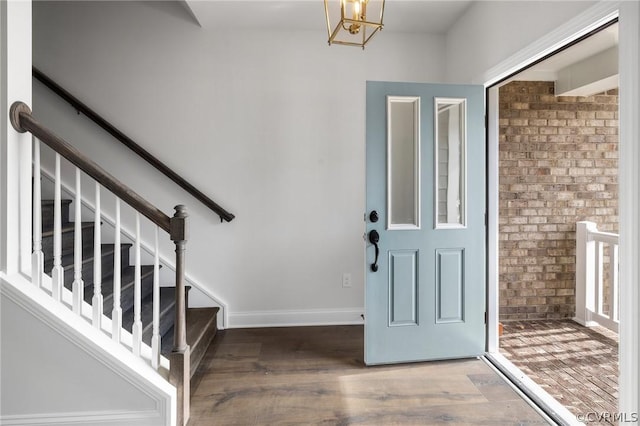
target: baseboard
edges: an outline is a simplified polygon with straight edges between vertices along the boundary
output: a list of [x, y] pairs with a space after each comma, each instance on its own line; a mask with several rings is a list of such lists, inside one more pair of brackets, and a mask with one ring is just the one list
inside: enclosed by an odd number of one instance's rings
[[163, 421], [159, 417], [157, 412], [139, 411], [102, 411], [100, 412], [55, 413], [49, 413], [29, 415], [22, 415], [4, 416], [0, 417], [0, 424], [5, 425], [53, 426], [56, 425], [63, 426], [67, 425], [82, 426], [84, 425], [89, 426], [97, 425], [104, 426], [128, 426], [133, 424], [143, 426], [153, 426], [161, 423]]
[[347, 308], [345, 309], [325, 309], [291, 310], [257, 311], [241, 312], [229, 312], [228, 328], [278, 327], [307, 326], [344, 325], [356, 325], [364, 323], [363, 316], [364, 308]]
[[570, 319], [574, 320], [573, 321], [585, 327], [592, 327], [600, 325], [597, 322], [589, 320], [585, 320], [577, 317], [574, 317]]

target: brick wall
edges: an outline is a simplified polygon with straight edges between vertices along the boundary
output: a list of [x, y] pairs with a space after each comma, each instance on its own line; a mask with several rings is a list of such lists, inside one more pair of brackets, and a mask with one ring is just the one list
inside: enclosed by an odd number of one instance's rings
[[500, 214], [499, 219], [500, 245], [500, 319], [536, 319], [573, 317], [575, 309], [575, 222], [588, 219], [598, 224], [598, 229], [613, 232], [618, 231], [618, 91], [614, 90], [588, 97], [555, 97], [553, 82], [512, 82], [500, 88]]

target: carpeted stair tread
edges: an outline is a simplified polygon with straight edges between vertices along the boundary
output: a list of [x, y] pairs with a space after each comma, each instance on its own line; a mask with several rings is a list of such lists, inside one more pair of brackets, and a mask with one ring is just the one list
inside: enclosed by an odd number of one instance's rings
[[[135, 266], [125, 266], [121, 271], [121, 307], [124, 313], [133, 306], [133, 294], [135, 283]], [[102, 282], [101, 288], [102, 288], [104, 312], [110, 317], [113, 306], [113, 292], [114, 278], [112, 274]], [[153, 266], [149, 265], [141, 265], [141, 291], [142, 297], [145, 297], [148, 293], [152, 291], [153, 277]], [[85, 299], [86, 300], [86, 292]]]
[[[141, 306], [141, 319], [143, 327], [143, 341], [150, 344], [153, 324], [153, 308], [152, 304], [153, 296], [152, 292], [142, 299]], [[167, 316], [168, 313], [172, 313], [175, 302], [175, 297], [174, 288], [170, 287], [160, 287], [160, 316], [161, 320], [160, 335], [167, 331], [171, 326], [172, 320], [168, 326], [162, 327], [162, 318]], [[134, 320], [134, 311], [132, 306], [127, 312], [123, 313], [123, 328], [131, 331]]]
[[[53, 237], [54, 227], [52, 223], [50, 226], [46, 226], [43, 223], [42, 230], [42, 235], [43, 239], [49, 237]], [[75, 228], [75, 222], [68, 222], [61, 224], [61, 230], [62, 234], [69, 232], [74, 232]], [[81, 229], [92, 228], [95, 222], [91, 221], [82, 221], [81, 224]]]
[[[41, 200], [41, 214], [43, 227], [53, 226], [54, 216], [54, 200], [50, 199]], [[61, 202], [61, 221], [63, 224], [69, 222], [69, 207], [72, 201], [73, 200], [63, 199]]]
[[[73, 271], [74, 263], [74, 254], [72, 253], [61, 256], [61, 263], [65, 272], [69, 270]], [[93, 248], [90, 250], [84, 250], [82, 254], [82, 261], [83, 265], [87, 263], [92, 263], [94, 256], [94, 252]], [[115, 244], [101, 244], [101, 254], [103, 257], [114, 253], [115, 248]], [[53, 265], [53, 260], [52, 255], [48, 256], [45, 252], [45, 272], [51, 269]], [[128, 243], [121, 243], [121, 251], [128, 250], [133, 245]]]
[[[100, 260], [101, 265], [102, 279], [105, 280], [113, 274], [114, 270], [114, 260], [116, 255], [120, 257], [121, 265], [128, 265], [130, 253], [129, 249], [131, 244], [122, 244], [119, 254], [115, 254], [115, 245], [111, 244], [104, 244], [100, 246], [102, 248]], [[85, 287], [93, 283], [94, 265], [94, 255], [93, 250], [84, 250], [81, 267], [82, 277]], [[68, 255], [62, 258], [62, 262], [64, 273], [64, 284], [69, 289], [74, 278], [74, 262], [73, 255]], [[45, 253], [45, 272], [50, 274], [52, 267], [53, 260], [47, 257], [47, 253]]]

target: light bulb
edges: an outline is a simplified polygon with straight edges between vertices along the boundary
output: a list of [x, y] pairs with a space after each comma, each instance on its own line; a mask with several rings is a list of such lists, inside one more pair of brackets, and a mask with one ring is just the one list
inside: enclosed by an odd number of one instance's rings
[[[354, 0], [353, 3], [353, 13], [352, 20], [355, 21], [360, 21], [362, 20], [361, 13], [362, 0]], [[360, 24], [355, 24], [355, 23], [350, 25], [348, 29], [350, 33], [354, 35], [359, 33], [360, 29]]]

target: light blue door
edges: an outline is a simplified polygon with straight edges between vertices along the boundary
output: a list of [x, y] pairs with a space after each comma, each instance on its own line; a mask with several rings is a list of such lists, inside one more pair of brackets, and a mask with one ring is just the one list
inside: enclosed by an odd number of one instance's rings
[[485, 158], [484, 88], [480, 86], [407, 83], [367, 82], [366, 141], [366, 216], [367, 226], [365, 328], [365, 363], [376, 364], [471, 357], [485, 353]]

